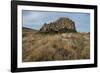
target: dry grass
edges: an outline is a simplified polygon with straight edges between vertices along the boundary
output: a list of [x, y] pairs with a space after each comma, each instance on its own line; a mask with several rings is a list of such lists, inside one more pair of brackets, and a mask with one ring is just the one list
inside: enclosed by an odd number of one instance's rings
[[87, 33], [70, 33], [54, 34], [44, 34], [36, 33], [36, 31], [30, 31], [32, 32], [28, 31], [30, 32], [23, 31], [23, 42], [22, 46], [23, 44], [22, 53], [22, 61], [25, 62], [41, 61], [47, 61], [62, 60], [74, 60], [85, 59], [89, 59], [90, 57], [90, 37], [89, 35], [91, 34]]

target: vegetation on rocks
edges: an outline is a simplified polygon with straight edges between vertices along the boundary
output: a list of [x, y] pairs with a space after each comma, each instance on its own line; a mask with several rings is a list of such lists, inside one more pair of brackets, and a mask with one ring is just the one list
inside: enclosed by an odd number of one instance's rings
[[47, 24], [47, 23], [44, 24], [40, 30], [40, 32], [47, 32], [52, 33], [56, 33], [69, 32], [76, 32], [75, 24], [74, 21], [70, 20], [72, 19], [62, 17], [57, 20], [53, 22]]

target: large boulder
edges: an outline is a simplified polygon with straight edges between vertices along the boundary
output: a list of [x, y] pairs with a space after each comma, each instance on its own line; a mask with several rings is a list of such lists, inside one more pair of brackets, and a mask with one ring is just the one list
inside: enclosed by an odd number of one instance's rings
[[53, 22], [47, 24], [46, 22], [42, 27], [41, 29], [40, 27], [40, 32], [58, 32], [56, 33], [63, 32], [76, 32], [75, 24], [74, 21], [71, 20], [71, 19], [63, 17], [62, 17], [57, 20]]

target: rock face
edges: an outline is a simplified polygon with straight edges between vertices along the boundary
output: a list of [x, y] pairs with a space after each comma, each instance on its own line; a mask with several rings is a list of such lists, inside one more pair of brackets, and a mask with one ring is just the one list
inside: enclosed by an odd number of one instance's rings
[[76, 30], [74, 21], [71, 20], [71, 19], [63, 17], [62, 17], [57, 20], [53, 22], [47, 24], [47, 23], [44, 24], [40, 30], [40, 32], [57, 32], [55, 33], [64, 32], [78, 32]]

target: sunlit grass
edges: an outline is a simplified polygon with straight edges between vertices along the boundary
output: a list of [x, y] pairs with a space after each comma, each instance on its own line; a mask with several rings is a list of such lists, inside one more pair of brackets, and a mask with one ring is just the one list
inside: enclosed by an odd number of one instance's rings
[[47, 34], [37, 33], [37, 31], [28, 32], [24, 31], [23, 32], [23, 37], [22, 41], [23, 39], [22, 46], [23, 46], [22, 49], [22, 61], [25, 62], [41, 61], [48, 61], [63, 60], [74, 60], [85, 59], [89, 59], [90, 57], [90, 37], [89, 35], [91, 34], [87, 33], [63, 33], [51, 34]]

